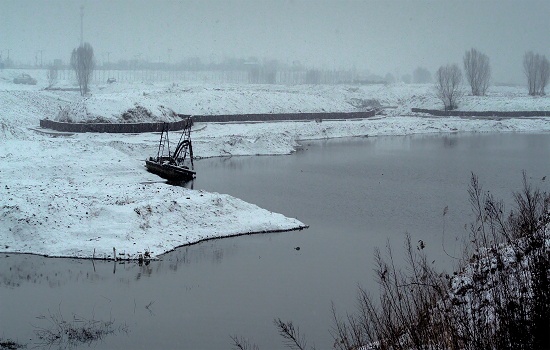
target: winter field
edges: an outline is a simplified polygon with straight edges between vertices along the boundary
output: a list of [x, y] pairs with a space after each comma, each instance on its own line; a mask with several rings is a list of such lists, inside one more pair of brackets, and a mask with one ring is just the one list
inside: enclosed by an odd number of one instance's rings
[[[156, 154], [159, 134], [66, 134], [39, 129], [39, 119], [56, 119], [60, 110], [69, 111], [73, 122], [98, 117], [115, 121], [124, 112], [137, 105], [148, 108], [157, 120], [165, 120], [167, 110], [193, 115], [304, 112], [331, 112], [356, 111], [368, 101], [375, 100], [385, 107], [379, 117], [361, 120], [255, 123], [195, 123], [192, 135], [195, 157], [275, 155], [290, 154], [300, 146], [300, 140], [345, 137], [461, 132], [550, 132], [550, 118], [490, 119], [460, 118], [437, 118], [411, 114], [411, 107], [442, 109], [431, 85], [293, 85], [223, 85], [175, 82], [170, 84], [140, 83], [120, 83], [91, 85], [91, 96], [82, 101], [78, 91], [47, 90], [46, 71], [29, 71], [38, 81], [37, 85], [17, 85], [11, 81], [22, 71], [0, 70], [0, 194], [0, 251], [41, 254], [50, 256], [112, 258], [114, 247], [120, 258], [135, 258], [148, 251], [153, 257], [183, 245], [207, 239], [241, 234], [295, 229], [308, 225], [227, 195], [171, 186], [145, 170], [144, 159]], [[525, 87], [491, 87], [487, 97], [465, 96], [459, 103], [459, 110], [550, 110], [550, 97], [530, 97]], [[66, 89], [76, 87], [72, 81], [58, 81], [53, 87]]]

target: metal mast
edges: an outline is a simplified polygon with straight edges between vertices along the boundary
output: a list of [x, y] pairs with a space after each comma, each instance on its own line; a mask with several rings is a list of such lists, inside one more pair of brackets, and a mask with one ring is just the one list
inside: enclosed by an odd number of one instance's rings
[[83, 25], [84, 9], [84, 5], [81, 5], [80, 10], [81, 23], [80, 34], [80, 46], [84, 45], [83, 44]]

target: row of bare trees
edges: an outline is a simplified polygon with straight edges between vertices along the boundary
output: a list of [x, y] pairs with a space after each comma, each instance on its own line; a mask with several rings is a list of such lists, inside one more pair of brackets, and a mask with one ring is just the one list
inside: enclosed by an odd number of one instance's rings
[[[473, 48], [466, 52], [463, 58], [464, 69], [467, 80], [470, 86], [472, 95], [477, 96], [484, 96], [488, 89], [491, 77], [491, 70], [488, 56]], [[527, 79], [529, 95], [545, 95], [545, 89], [550, 79], [550, 63], [546, 56], [530, 51], [524, 54], [523, 64], [524, 72]], [[457, 65], [441, 66], [436, 74], [437, 79], [436, 84], [444, 90], [452, 89], [459, 86], [462, 80], [461, 72]], [[448, 99], [450, 94], [456, 95], [455, 91], [450, 91], [446, 93], [443, 90], [443, 95]], [[445, 107], [454, 105], [450, 103]]]
[[[457, 64], [447, 64], [446, 66], [442, 66], [437, 70], [435, 86], [437, 97], [443, 102], [445, 110], [452, 110], [457, 108], [459, 99], [465, 94], [462, 88], [462, 81], [463, 79], [461, 70]], [[477, 96], [484, 96], [488, 89], [491, 77], [491, 70], [488, 56], [473, 48], [466, 52], [463, 58], [464, 69], [467, 81], [470, 86], [472, 95]]]
[[[475, 96], [485, 96], [490, 83], [491, 75], [491, 70], [488, 56], [473, 48], [466, 52], [463, 58], [463, 62], [466, 79], [471, 89], [471, 94]], [[462, 73], [457, 64], [449, 64], [440, 67], [436, 73], [436, 78], [435, 87], [438, 98], [443, 102], [445, 110], [452, 110], [457, 108], [459, 99], [465, 94], [462, 88]], [[545, 88], [548, 84], [550, 77], [550, 63], [546, 56], [530, 51], [524, 54], [523, 64], [524, 72], [527, 79], [529, 95], [533, 96], [540, 95], [545, 95]]]
[[545, 55], [536, 54], [529, 50], [524, 56], [523, 63], [524, 73], [527, 78], [529, 93], [529, 95], [545, 95], [545, 88], [548, 83], [550, 76], [550, 64], [548, 60]]
[[[491, 70], [488, 56], [473, 48], [465, 52], [463, 62], [466, 78], [471, 89], [471, 94], [475, 96], [484, 96], [489, 86], [491, 77]], [[463, 96], [462, 83], [462, 73], [457, 64], [449, 64], [439, 68], [436, 73], [436, 93], [443, 103], [446, 110], [452, 110], [457, 108], [459, 99]], [[523, 64], [524, 72], [527, 78], [529, 91], [529, 95], [545, 95], [545, 89], [550, 77], [550, 64], [546, 56], [529, 51], [524, 55]], [[71, 65], [75, 72], [79, 85], [81, 94], [85, 95], [89, 91], [88, 87], [95, 65], [95, 59], [92, 46], [87, 42], [72, 51], [71, 58]], [[56, 78], [51, 71], [50, 87]]]

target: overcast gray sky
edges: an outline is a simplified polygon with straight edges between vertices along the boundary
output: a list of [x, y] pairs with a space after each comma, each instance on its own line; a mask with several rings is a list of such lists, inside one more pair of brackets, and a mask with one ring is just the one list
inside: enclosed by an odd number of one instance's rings
[[319, 68], [357, 67], [378, 74], [410, 74], [415, 67], [424, 66], [433, 72], [444, 63], [461, 63], [464, 52], [473, 46], [490, 57], [495, 82], [522, 82], [522, 55], [530, 49], [550, 57], [550, 0], [479, 0], [475, 1], [443, 0], [436, 1], [406, 0], [371, 1], [367, 0], [153, 0], [0, 0], [0, 53], [5, 58], [9, 48], [11, 60], [32, 63], [41, 49], [44, 63], [60, 58], [67, 62], [71, 52], [80, 42], [80, 6], [84, 5], [84, 40], [92, 45], [99, 63], [106, 61], [108, 51], [110, 61], [140, 57], [155, 61], [168, 61], [169, 49], [172, 63], [186, 57], [198, 56], [204, 59], [243, 58], [254, 56], [261, 58], [273, 58], [288, 62], [298, 60], [305, 64]]

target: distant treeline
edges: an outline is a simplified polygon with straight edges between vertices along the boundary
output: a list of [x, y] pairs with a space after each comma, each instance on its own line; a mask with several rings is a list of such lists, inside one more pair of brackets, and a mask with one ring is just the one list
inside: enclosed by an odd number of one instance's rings
[[[99, 67], [92, 71], [92, 84], [105, 83], [109, 79], [113, 79], [117, 82], [174, 82], [185, 81], [203, 83], [224, 83], [247, 84], [339, 84], [343, 83], [356, 84], [381, 84], [385, 83], [384, 79], [375, 76], [368, 78], [362, 77], [352, 71], [308, 70], [304, 71], [294, 70], [265, 70], [258, 67], [252, 67], [247, 70], [210, 70], [206, 71], [184, 70], [121, 69], [106, 69]], [[71, 68], [57, 68], [57, 80], [76, 80], [75, 73]]]

